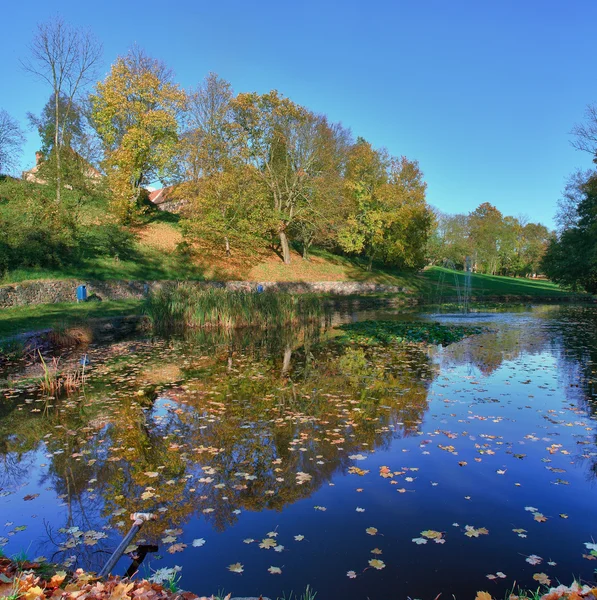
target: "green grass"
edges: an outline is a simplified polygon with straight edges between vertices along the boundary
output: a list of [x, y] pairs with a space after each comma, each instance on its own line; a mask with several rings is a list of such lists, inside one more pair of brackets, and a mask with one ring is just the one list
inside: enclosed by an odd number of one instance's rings
[[[551, 297], [564, 296], [570, 296], [571, 293], [561, 289], [558, 285], [547, 280], [537, 279], [518, 278], [494, 275], [471, 274], [471, 288], [473, 295], [487, 296], [496, 295], [508, 295], [549, 296]], [[461, 290], [465, 279], [464, 273], [440, 267], [431, 267], [418, 276], [425, 281], [419, 287], [419, 292], [432, 293], [437, 292], [438, 285], [443, 281], [442, 286], [445, 291], [444, 296], [448, 293], [456, 293], [455, 277], [457, 277]]]
[[110, 317], [140, 313], [143, 302], [139, 300], [117, 300], [111, 301], [79, 303], [64, 303], [33, 305], [24, 307], [9, 308], [0, 310], [0, 339], [26, 332], [51, 328], [69, 326], [85, 323], [88, 319]]
[[18, 283], [24, 281], [48, 279], [73, 279], [118, 280], [204, 280], [204, 268], [175, 253], [170, 253], [138, 244], [135, 257], [129, 260], [117, 260], [107, 257], [100, 257], [83, 261], [77, 265], [63, 267], [58, 269], [22, 268], [9, 271], [0, 280], [0, 284]]

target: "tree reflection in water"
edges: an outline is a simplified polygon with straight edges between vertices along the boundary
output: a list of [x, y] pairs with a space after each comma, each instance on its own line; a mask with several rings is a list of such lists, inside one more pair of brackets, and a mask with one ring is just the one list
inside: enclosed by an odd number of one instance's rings
[[[162, 518], [145, 526], [142, 543], [157, 544], [195, 515], [201, 515], [218, 531], [235, 523], [239, 511], [280, 510], [286, 505], [309, 496], [339, 470], [347, 471], [352, 453], [388, 446], [393, 437], [415, 433], [427, 408], [427, 389], [435, 374], [425, 351], [416, 347], [353, 347], [322, 340], [319, 328], [301, 332], [279, 331], [259, 336], [252, 332], [233, 334], [203, 333], [192, 337], [126, 342], [89, 350], [93, 370], [82, 395], [51, 399], [25, 394], [0, 424], [0, 447], [6, 477], [10, 475], [12, 484], [25, 483], [35, 453], [45, 454], [46, 467], [39, 485], [52, 489], [65, 505], [65, 523], [52, 523], [48, 533], [64, 556], [87, 550], [82, 562], [95, 568], [106, 558], [97, 553], [128, 528], [127, 515], [138, 510], [157, 512]], [[297, 482], [298, 472], [309, 473], [309, 481]], [[111, 532], [106, 540], [103, 534], [81, 532]]]

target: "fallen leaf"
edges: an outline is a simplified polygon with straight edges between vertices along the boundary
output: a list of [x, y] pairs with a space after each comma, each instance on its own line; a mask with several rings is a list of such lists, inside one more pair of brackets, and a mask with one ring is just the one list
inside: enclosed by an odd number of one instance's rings
[[242, 573], [244, 570], [243, 565], [239, 562], [232, 564], [227, 567], [229, 571], [236, 573]]

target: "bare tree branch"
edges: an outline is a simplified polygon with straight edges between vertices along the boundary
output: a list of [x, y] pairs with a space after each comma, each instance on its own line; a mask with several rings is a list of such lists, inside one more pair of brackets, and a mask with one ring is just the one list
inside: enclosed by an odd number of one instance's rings
[[[56, 154], [57, 185], [56, 190], [56, 200], [60, 203], [61, 187], [61, 165], [60, 156], [64, 140], [65, 128], [77, 94], [87, 85], [94, 80], [102, 53], [102, 46], [90, 31], [75, 29], [59, 17], [38, 25], [36, 34], [29, 48], [31, 57], [22, 61], [23, 68], [51, 87], [55, 102], [55, 129], [54, 150]], [[66, 111], [60, 111], [60, 101], [62, 97], [66, 102]]]
[[20, 154], [22, 144], [24, 143], [24, 135], [16, 120], [11, 117], [5, 110], [0, 109], [0, 174], [4, 173], [8, 170], [17, 168], [17, 159]]
[[593, 161], [597, 164], [597, 104], [587, 105], [585, 112], [586, 122], [575, 125], [571, 132], [576, 138], [571, 142], [574, 147], [579, 150], [591, 153], [594, 157]]

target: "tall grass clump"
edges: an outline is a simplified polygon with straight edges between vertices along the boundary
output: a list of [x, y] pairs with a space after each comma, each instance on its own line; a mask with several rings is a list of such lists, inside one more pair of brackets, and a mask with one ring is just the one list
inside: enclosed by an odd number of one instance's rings
[[316, 295], [292, 295], [287, 293], [267, 292], [260, 293], [212, 288], [202, 289], [190, 284], [183, 283], [163, 287], [150, 295], [146, 301], [145, 310], [156, 329], [202, 328], [217, 327], [227, 329], [242, 327], [253, 327], [266, 328], [292, 324], [304, 323], [320, 319], [324, 313], [324, 300]]

